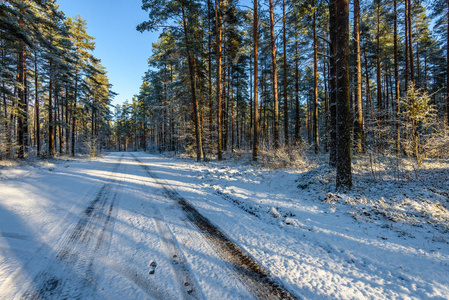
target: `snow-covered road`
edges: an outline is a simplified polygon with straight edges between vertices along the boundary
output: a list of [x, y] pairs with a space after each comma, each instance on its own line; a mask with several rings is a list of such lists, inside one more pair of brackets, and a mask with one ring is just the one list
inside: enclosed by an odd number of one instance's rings
[[270, 178], [247, 167], [229, 167], [212, 163], [192, 164], [186, 161], [139, 153], [112, 153], [99, 159], [52, 164], [47, 167], [23, 167], [5, 172], [0, 183], [0, 299], [292, 299], [296, 298], [317, 299], [333, 298], [340, 299], [449, 298], [449, 247], [443, 232], [439, 238], [438, 231], [413, 228], [416, 238], [398, 234], [397, 230], [376, 224], [362, 223], [323, 204], [311, 203], [297, 187], [290, 188], [289, 183], [297, 175], [284, 172]]
[[152, 298], [157, 299], [227, 299], [232, 298], [295, 299], [282, 284], [210, 221], [202, 215], [171, 186], [151, 171], [147, 156], [125, 153], [113, 153], [102, 159], [51, 169], [48, 173], [2, 182], [1, 239], [0, 299], [86, 299], [97, 298], [120, 299]]

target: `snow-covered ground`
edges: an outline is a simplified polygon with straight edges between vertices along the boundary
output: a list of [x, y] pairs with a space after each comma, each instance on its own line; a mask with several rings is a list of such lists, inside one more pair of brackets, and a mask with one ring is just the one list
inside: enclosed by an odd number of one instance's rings
[[[0, 171], [0, 299], [42, 298], [153, 299], [231, 299], [274, 298], [273, 294], [257, 291], [259, 287], [223, 249], [221, 244], [192, 219], [192, 210], [205, 217], [251, 258], [262, 271], [267, 270], [275, 284], [299, 298], [312, 299], [449, 299], [449, 162], [426, 162], [419, 170], [401, 161], [387, 158], [383, 160], [355, 159], [354, 164], [354, 189], [348, 193], [334, 193], [334, 171], [318, 158], [297, 169], [266, 169], [241, 160], [196, 163], [188, 159], [170, 158], [140, 153], [112, 153], [99, 159], [43, 162], [31, 164], [5, 166]], [[184, 199], [192, 207], [179, 205]]]

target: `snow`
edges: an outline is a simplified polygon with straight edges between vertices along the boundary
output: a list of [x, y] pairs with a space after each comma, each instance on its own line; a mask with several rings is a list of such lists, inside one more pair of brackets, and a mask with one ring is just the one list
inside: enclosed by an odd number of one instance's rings
[[[189, 159], [158, 156], [142, 153], [111, 153], [101, 158], [34, 162], [28, 164], [4, 163], [0, 171], [0, 299], [43, 298], [150, 299], [248, 299], [257, 298], [252, 289], [205, 235], [190, 222], [184, 211], [169, 197], [161, 182], [175, 191], [269, 272], [273, 278], [299, 299], [449, 299], [449, 293], [449, 162], [428, 160], [419, 168], [407, 160], [354, 158], [354, 189], [347, 193], [334, 192], [335, 172], [319, 157], [294, 169], [271, 169], [239, 159], [196, 163]], [[152, 178], [143, 165], [156, 177]]]

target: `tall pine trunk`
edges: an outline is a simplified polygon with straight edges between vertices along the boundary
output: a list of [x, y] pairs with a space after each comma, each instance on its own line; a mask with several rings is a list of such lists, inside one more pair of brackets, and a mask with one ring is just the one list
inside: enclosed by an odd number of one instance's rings
[[335, 62], [337, 71], [337, 91], [336, 104], [337, 112], [336, 116], [337, 124], [336, 128], [337, 132], [337, 140], [336, 144], [337, 148], [336, 183], [337, 190], [349, 190], [352, 186], [351, 155], [350, 117], [349, 96], [349, 0], [336, 0], [336, 5], [337, 9], [336, 14], [335, 23], [337, 31], [336, 39], [337, 53]]
[[330, 137], [329, 146], [329, 162], [330, 166], [336, 167], [337, 163], [337, 137], [336, 126], [337, 128], [336, 119], [337, 91], [337, 70], [336, 66], [337, 54], [337, 33], [338, 29], [337, 18], [337, 1], [329, 1], [329, 19], [330, 47], [330, 91], [329, 95], [330, 107], [330, 120], [329, 133]]
[[189, 36], [186, 17], [184, 4], [182, 7], [182, 15], [184, 34], [188, 59], [188, 64], [190, 76], [190, 82], [193, 106], [193, 114], [195, 126], [196, 147], [197, 155], [197, 161], [201, 161], [203, 157], [202, 146], [202, 141], [200, 124], [199, 105], [197, 97], [196, 86], [196, 67], [194, 55], [192, 52]]
[[283, 54], [284, 52], [283, 59], [283, 72], [283, 82], [284, 86], [283, 90], [284, 102], [284, 132], [285, 144], [288, 148], [289, 144], [289, 128], [288, 107], [288, 101], [287, 84], [288, 86], [287, 79], [287, 55], [286, 46], [287, 42], [286, 37], [286, 16], [285, 9], [286, 5], [285, 0], [283, 0]]
[[39, 113], [40, 115], [39, 108], [39, 103], [38, 82], [38, 65], [37, 52], [35, 49], [34, 53], [35, 59], [35, 66], [34, 75], [35, 83], [34, 81], [35, 87], [35, 135], [37, 152], [37, 156], [40, 156], [41, 152], [40, 143], [40, 118]]
[[254, 131], [253, 138], [253, 160], [256, 161], [258, 160], [259, 142], [259, 123], [258, 100], [258, 0], [253, 0], [254, 2], [253, 19], [254, 17], [253, 24], [253, 40], [254, 62], [254, 100], [253, 98], [254, 104], [254, 125], [253, 133]]
[[218, 160], [221, 161], [222, 159], [222, 122], [221, 124], [222, 116], [222, 82], [221, 84], [222, 74], [222, 11], [221, 13], [222, 4], [221, 0], [215, 0], [215, 5], [216, 27], [217, 32], [216, 36], [217, 58], [217, 119], [217, 152]]
[[313, 60], [314, 70], [313, 69], [314, 74], [313, 100], [313, 145], [315, 153], [319, 153], [319, 139], [318, 116], [318, 60], [317, 53], [318, 55], [317, 46], [317, 34], [316, 19], [315, 4], [312, 0], [312, 9], [314, 10], [313, 15], [313, 38], [314, 58]]
[[277, 71], [276, 48], [275, 42], [274, 19], [274, 9], [273, 0], [269, 0], [270, 20], [270, 26], [271, 46], [272, 68], [273, 83], [272, 94], [273, 92], [274, 118], [274, 148], [277, 149], [279, 148], [279, 105], [278, 94]]
[[383, 114], [382, 93], [381, 68], [381, 62], [380, 58], [381, 54], [380, 37], [380, 0], [378, 0], [377, 11], [377, 31], [376, 35], [377, 47], [376, 66], [377, 84], [377, 103], [378, 115], [378, 119], [381, 120], [383, 119]]
[[356, 79], [355, 88], [355, 92], [356, 114], [354, 130], [355, 130], [355, 141], [357, 153], [362, 153], [365, 151], [364, 122], [363, 112], [362, 93], [362, 77], [361, 60], [360, 37], [360, 4], [359, 0], [354, 0], [354, 30], [355, 56], [355, 62], [356, 72], [355, 81]]
[[400, 153], [400, 124], [399, 120], [400, 114], [400, 93], [399, 78], [398, 45], [397, 21], [397, 0], [394, 0], [394, 66], [395, 88], [396, 113], [396, 154], [399, 155]]
[[[18, 144], [17, 154], [19, 159], [24, 159], [24, 149], [25, 145], [24, 141], [25, 135], [24, 128], [25, 130], [26, 114], [26, 110], [25, 87], [24, 77], [25, 67], [24, 69], [25, 61], [24, 53], [25, 51], [25, 44], [21, 41], [19, 42], [18, 57], [18, 63], [17, 68], [18, 75], [17, 77], [19, 85], [18, 90], [18, 109], [17, 132], [17, 146]], [[22, 31], [24, 27], [23, 18], [23, 10], [21, 7], [20, 12], [19, 25]]]

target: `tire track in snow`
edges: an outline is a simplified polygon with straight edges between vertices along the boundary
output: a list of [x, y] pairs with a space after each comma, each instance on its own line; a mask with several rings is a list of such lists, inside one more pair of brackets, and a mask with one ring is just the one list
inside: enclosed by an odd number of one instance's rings
[[100, 189], [96, 196], [82, 212], [75, 227], [63, 237], [61, 242], [55, 250], [56, 255], [49, 263], [47, 267], [34, 276], [32, 284], [22, 295], [22, 299], [85, 299], [95, 294], [98, 280], [101, 276], [101, 268], [94, 263], [98, 256], [107, 252], [116, 212], [117, 193], [120, 180], [113, 177], [121, 165], [123, 154], [114, 167], [108, 180]]
[[163, 189], [166, 196], [177, 203], [184, 213], [187, 218], [200, 232], [220, 256], [226, 262], [231, 266], [238, 278], [260, 299], [299, 299], [292, 294], [284, 287], [262, 266], [244, 250], [236, 244], [223, 232], [197, 211], [194, 207], [156, 175], [152, 172], [148, 166], [140, 161], [139, 158], [131, 154], [134, 158], [145, 170]]

